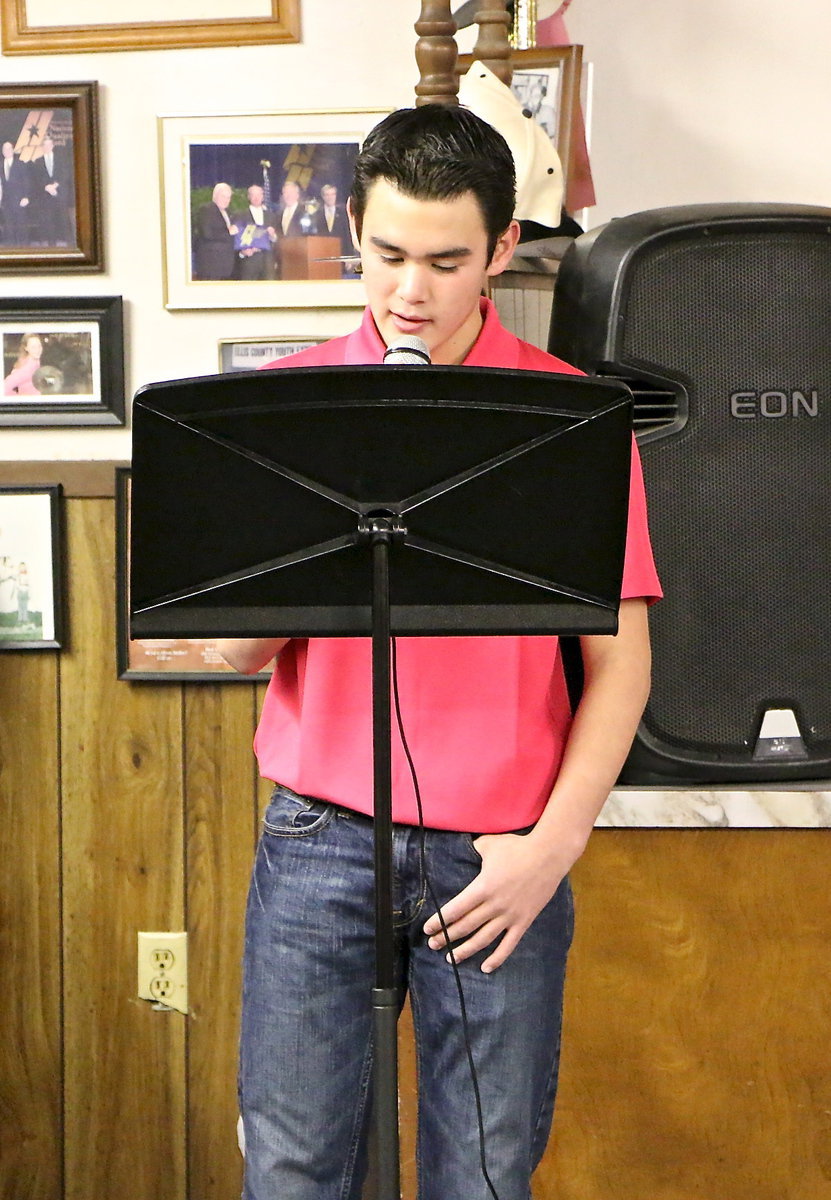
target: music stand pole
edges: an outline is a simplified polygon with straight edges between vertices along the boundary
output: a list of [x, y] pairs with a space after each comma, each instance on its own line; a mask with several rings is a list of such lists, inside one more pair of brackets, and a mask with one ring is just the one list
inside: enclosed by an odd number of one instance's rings
[[377, 1165], [377, 1200], [400, 1200], [397, 1026], [400, 1000], [395, 982], [395, 958], [393, 912], [392, 849], [391, 687], [390, 655], [391, 641], [389, 574], [389, 552], [394, 532], [403, 532], [395, 521], [385, 516], [371, 516], [361, 525], [361, 533], [369, 538], [372, 551], [373, 580], [372, 603], [372, 679], [374, 798], [375, 910], [376, 971], [372, 999], [373, 1025], [373, 1071]]

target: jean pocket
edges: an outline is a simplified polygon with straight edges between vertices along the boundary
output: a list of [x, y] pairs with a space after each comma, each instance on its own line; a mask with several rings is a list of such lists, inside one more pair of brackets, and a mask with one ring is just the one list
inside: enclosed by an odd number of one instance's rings
[[335, 812], [335, 805], [317, 798], [300, 795], [278, 784], [274, 791], [263, 820], [263, 832], [268, 835], [280, 837], [296, 837], [309, 836], [319, 832], [328, 826]]
[[[484, 835], [480, 833], [464, 833], [462, 837], [473, 855], [480, 864], [482, 860], [481, 856], [476, 848], [475, 842]], [[534, 829], [534, 825], [529, 825], [509, 832], [516, 836], [526, 836]]]
[[482, 858], [475, 845], [475, 841], [481, 834], [463, 833], [462, 838], [463, 843], [469, 851], [472, 857], [479, 866], [482, 862]]

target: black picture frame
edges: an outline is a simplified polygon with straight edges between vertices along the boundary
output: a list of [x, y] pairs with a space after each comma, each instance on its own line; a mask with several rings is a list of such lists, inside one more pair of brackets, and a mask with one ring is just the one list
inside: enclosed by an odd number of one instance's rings
[[129, 562], [130, 558], [130, 493], [131, 467], [116, 467], [115, 472], [116, 599], [116, 667], [118, 679], [134, 682], [189, 683], [267, 682], [271, 674], [271, 667], [251, 676], [242, 675], [223, 661], [216, 650], [216, 639], [131, 639], [130, 634]]
[[[83, 82], [0, 85], [0, 147], [11, 143], [13, 179], [0, 179], [5, 192], [0, 198], [0, 269], [5, 273], [91, 273], [104, 271], [98, 85], [95, 81]], [[44, 139], [53, 140], [52, 173], [45, 174]]]
[[125, 425], [125, 406], [123, 335], [123, 302], [117, 295], [69, 298], [65, 297], [11, 299], [0, 297], [0, 354], [3, 364], [3, 387], [0, 396], [0, 426], [27, 427]]
[[0, 651], [58, 650], [64, 645], [65, 631], [62, 578], [61, 484], [42, 485], [0, 486]]

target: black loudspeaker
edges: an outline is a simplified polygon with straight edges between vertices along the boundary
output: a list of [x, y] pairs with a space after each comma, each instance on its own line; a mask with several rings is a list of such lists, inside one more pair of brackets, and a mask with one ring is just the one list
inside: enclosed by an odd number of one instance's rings
[[587, 371], [626, 380], [634, 394], [636, 428], [646, 481], [653, 545], [666, 597], [650, 610], [654, 687], [621, 782], [628, 784], [773, 783], [831, 777], [831, 209], [763, 204], [668, 207], [624, 217], [578, 238], [563, 258], [556, 282], [549, 350]]

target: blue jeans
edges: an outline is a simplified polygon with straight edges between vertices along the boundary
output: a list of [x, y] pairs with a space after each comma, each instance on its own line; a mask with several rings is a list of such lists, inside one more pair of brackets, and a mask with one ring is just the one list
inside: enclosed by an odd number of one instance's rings
[[[244, 1200], [359, 1200], [366, 1167], [373, 1049], [370, 994], [374, 981], [374, 895], [373, 828], [371, 819], [277, 786], [267, 811], [250, 887], [246, 924], [240, 1090], [246, 1147]], [[481, 1091], [488, 1172], [500, 1200], [529, 1200], [531, 1174], [544, 1151], [551, 1124], [558, 1064], [565, 962], [573, 928], [572, 891], [565, 880], [504, 965], [488, 976], [478, 970], [484, 953], [460, 965], [473, 1053]], [[417, 1155], [420, 1200], [494, 1200], [480, 1168], [478, 1125], [453, 973], [442, 952], [429, 949], [421, 928], [433, 910], [422, 876], [418, 828], [394, 826], [394, 868], [398, 974], [402, 995], [409, 990], [417, 1045], [419, 1100]], [[481, 862], [470, 834], [427, 830], [426, 869], [439, 902], [443, 904], [477, 876]]]

